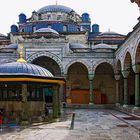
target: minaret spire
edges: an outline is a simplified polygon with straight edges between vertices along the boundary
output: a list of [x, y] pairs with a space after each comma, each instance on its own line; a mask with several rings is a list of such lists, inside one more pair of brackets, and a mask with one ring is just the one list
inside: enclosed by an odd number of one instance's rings
[[58, 0], [56, 0], [56, 5], [58, 5]]

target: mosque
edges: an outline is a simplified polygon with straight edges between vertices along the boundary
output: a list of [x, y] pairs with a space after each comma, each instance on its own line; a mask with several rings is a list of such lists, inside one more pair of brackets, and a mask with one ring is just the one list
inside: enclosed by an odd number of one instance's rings
[[[43, 7], [38, 10], [32, 12], [31, 16], [27, 17], [24, 13], [19, 14], [19, 18], [18, 25], [11, 25], [11, 30], [8, 36], [0, 35], [0, 74], [3, 75], [17, 75], [18, 78], [25, 69], [27, 75], [26, 76], [22, 74], [22, 80], [32, 73], [34, 77], [39, 72], [38, 77], [43, 77], [41, 71], [49, 71], [54, 77], [54, 79], [49, 75], [47, 86], [40, 91], [40, 84], [29, 84], [29, 89], [35, 89], [34, 92], [27, 95], [26, 100], [34, 102], [31, 108], [37, 108], [36, 103], [37, 102], [39, 106], [39, 101], [43, 99], [42, 94], [37, 94], [40, 92], [44, 93], [44, 102], [51, 105], [53, 98], [53, 93], [49, 90], [52, 85], [59, 84], [59, 97], [60, 101], [70, 105], [88, 105], [86, 104], [95, 105], [104, 105], [117, 106], [118, 108], [133, 111], [138, 111], [140, 106], [140, 31], [140, 21], [138, 18], [138, 24], [134, 26], [133, 31], [125, 35], [110, 31], [105, 32], [101, 32], [98, 24], [91, 25], [90, 13], [84, 13], [80, 15], [74, 10], [67, 6], [57, 5], [48, 5]], [[9, 110], [11, 105], [20, 100], [15, 94], [9, 94], [10, 90], [3, 92], [4, 86], [8, 87], [6, 82], [11, 82], [11, 80], [7, 81], [0, 78], [5, 84], [1, 83], [0, 96], [0, 103]], [[22, 62], [22, 64], [16, 64], [16, 60], [20, 57], [20, 45], [24, 46], [22, 50], [22, 56], [26, 63]], [[21, 87], [17, 83], [16, 88]], [[31, 82], [35, 82], [33, 80], [27, 79]], [[9, 103], [9, 107], [5, 105]], [[15, 77], [14, 82], [17, 81]], [[36, 82], [41, 82], [41, 78], [40, 80]], [[28, 88], [23, 84], [27, 90]], [[16, 68], [16, 71], [12, 70]], [[48, 77], [48, 74], [44, 76]], [[16, 91], [20, 93], [20, 90]]]

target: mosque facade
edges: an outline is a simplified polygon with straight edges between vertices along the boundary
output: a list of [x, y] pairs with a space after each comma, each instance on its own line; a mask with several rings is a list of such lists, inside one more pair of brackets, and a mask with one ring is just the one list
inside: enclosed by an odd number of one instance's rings
[[[31, 17], [27, 18], [25, 14], [21, 13], [19, 17], [18, 25], [11, 25], [11, 32], [9, 33], [5, 43], [1, 44], [0, 55], [0, 63], [4, 63], [15, 62], [19, 56], [19, 44], [23, 44], [23, 58], [29, 63], [38, 65], [50, 71], [54, 76], [66, 78], [66, 85], [61, 85], [61, 101], [70, 104], [103, 104], [116, 105], [121, 108], [129, 108], [129, 106], [133, 106], [133, 110], [139, 108], [140, 104], [140, 44], [139, 46], [140, 38], [140, 26], [139, 22], [127, 36], [111, 31], [105, 32], [101, 32], [98, 24], [91, 25], [90, 13], [84, 13], [80, 15], [70, 8], [62, 5], [48, 5], [38, 10], [32, 12]], [[0, 42], [4, 42], [5, 35], [2, 39], [0, 35]], [[49, 93], [47, 96], [49, 98]]]

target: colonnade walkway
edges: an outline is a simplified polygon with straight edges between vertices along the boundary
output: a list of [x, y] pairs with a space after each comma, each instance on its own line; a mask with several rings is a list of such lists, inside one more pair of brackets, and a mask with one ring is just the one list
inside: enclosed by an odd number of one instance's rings
[[[70, 110], [68, 109], [64, 112], [69, 116], [60, 121], [49, 124], [35, 125], [22, 130], [16, 129], [14, 131], [8, 132], [0, 132], [0, 140], [139, 140], [140, 134], [139, 130], [140, 128], [140, 119], [114, 110], [100, 109], [80, 109]], [[73, 125], [72, 126], [74, 127], [71, 127], [71, 115], [69, 115], [73, 113], [75, 113], [75, 117]]]

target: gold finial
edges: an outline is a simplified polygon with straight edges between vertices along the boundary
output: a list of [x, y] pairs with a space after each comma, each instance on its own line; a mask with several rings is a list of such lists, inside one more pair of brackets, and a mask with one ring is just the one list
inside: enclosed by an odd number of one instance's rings
[[20, 63], [25, 62], [27, 62], [23, 59], [23, 55], [22, 48], [23, 50], [23, 45], [21, 45], [20, 48], [20, 58], [16, 61], [18, 62], [22, 62]]

